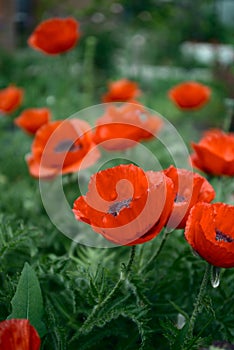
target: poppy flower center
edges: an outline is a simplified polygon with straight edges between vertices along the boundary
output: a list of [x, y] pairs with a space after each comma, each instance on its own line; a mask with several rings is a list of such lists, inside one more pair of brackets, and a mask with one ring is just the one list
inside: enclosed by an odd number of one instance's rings
[[79, 150], [83, 147], [82, 146], [81, 144], [75, 145], [73, 140], [67, 139], [68, 140], [64, 140], [57, 144], [54, 150], [56, 153], [69, 152], [74, 152]]
[[216, 240], [218, 241], [222, 241], [230, 243], [234, 241], [234, 239], [227, 235], [223, 233], [223, 232], [216, 228], [215, 230], [216, 234]]
[[178, 203], [185, 202], [185, 197], [181, 195], [177, 194], [176, 195], [174, 201], [174, 202]]
[[125, 199], [121, 201], [116, 202], [110, 206], [108, 210], [108, 214], [110, 214], [114, 216], [115, 218], [123, 208], [129, 208], [129, 206], [132, 200], [132, 198], [128, 198], [130, 199]]

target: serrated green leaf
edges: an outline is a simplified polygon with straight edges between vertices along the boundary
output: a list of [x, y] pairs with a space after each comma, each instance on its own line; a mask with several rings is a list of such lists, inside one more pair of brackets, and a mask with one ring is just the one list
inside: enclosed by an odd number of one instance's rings
[[26, 262], [24, 265], [17, 287], [15, 294], [11, 302], [12, 308], [12, 312], [7, 319], [17, 318], [24, 319], [28, 319], [32, 325], [36, 328], [40, 336], [44, 335], [46, 331], [45, 326], [42, 320], [43, 314], [43, 303], [40, 285], [37, 277], [34, 271], [30, 265]]

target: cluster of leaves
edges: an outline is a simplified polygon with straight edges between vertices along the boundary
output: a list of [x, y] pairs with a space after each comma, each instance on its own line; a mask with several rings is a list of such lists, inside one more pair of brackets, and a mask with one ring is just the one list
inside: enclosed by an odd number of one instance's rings
[[[66, 240], [62, 240], [59, 234], [54, 235], [54, 239], [58, 240], [57, 247], [53, 242], [47, 243], [39, 230], [16, 221], [14, 217], [1, 216], [0, 233], [1, 281], [0, 300], [1, 320], [8, 318], [28, 318], [43, 338], [42, 349], [78, 349], [106, 349], [115, 344], [115, 349], [166, 349], [169, 345], [172, 350], [180, 348], [186, 334], [186, 327], [180, 329], [178, 321], [179, 314], [188, 320], [193, 308], [193, 304], [204, 269], [204, 263], [192, 255], [182, 236], [182, 232], [172, 232], [157, 263], [148, 263], [152, 254], [158, 247], [160, 238], [137, 247], [136, 259], [131, 274], [127, 280], [123, 281], [119, 290], [101, 309], [97, 308], [112, 290], [117, 281], [121, 268], [121, 264], [126, 262], [130, 248], [101, 249], [78, 246]], [[225, 271], [219, 291], [210, 290], [211, 297], [203, 299], [205, 308], [196, 327], [196, 336], [186, 349], [197, 349], [199, 345], [210, 344], [212, 339], [234, 339], [233, 328], [233, 315], [229, 311], [233, 301], [232, 285], [234, 276], [229, 271]], [[85, 322], [91, 313], [97, 310], [95, 317]]]

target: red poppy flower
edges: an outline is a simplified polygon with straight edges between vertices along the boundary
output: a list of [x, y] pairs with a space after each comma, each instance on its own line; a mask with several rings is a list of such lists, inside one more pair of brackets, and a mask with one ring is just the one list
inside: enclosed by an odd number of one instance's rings
[[119, 245], [133, 245], [143, 243], [152, 239], [160, 232], [167, 220], [172, 208], [174, 196], [173, 184], [171, 180], [165, 176], [162, 172], [155, 172], [151, 171], [145, 172], [140, 168], [132, 164], [128, 165], [121, 165], [98, 172], [91, 177], [87, 194], [78, 198], [74, 203], [73, 211], [77, 220], [82, 221], [92, 226], [93, 230], [102, 235], [108, 240]]
[[96, 162], [100, 155], [98, 150], [92, 139], [92, 134], [89, 124], [82, 120], [77, 119], [63, 120], [48, 123], [40, 128], [35, 135], [35, 138], [32, 145], [32, 153], [27, 157], [27, 161], [31, 175], [38, 178], [52, 178], [59, 174], [71, 173], [90, 166]]
[[207, 103], [210, 98], [211, 92], [210, 88], [202, 84], [196, 82], [190, 81], [189, 81], [177, 85], [170, 90], [169, 90], [168, 94], [170, 99], [174, 102], [176, 106], [183, 110], [199, 109], [200, 108]]
[[210, 203], [215, 197], [215, 192], [213, 188], [207, 180], [202, 176], [198, 174], [185, 169], [178, 169], [173, 166], [171, 166], [163, 172], [170, 178], [171, 178], [174, 184], [175, 193], [174, 204], [172, 213], [167, 224], [170, 227], [176, 228], [180, 228], [180, 229], [185, 227], [188, 216], [191, 209], [196, 203], [201, 201]]
[[197, 144], [192, 142], [192, 148], [194, 149], [195, 153], [191, 155], [192, 165], [206, 173], [214, 175], [223, 175], [234, 176], [234, 133], [226, 133], [220, 130], [210, 130], [204, 134], [204, 137]]
[[23, 89], [21, 88], [19, 88], [13, 85], [9, 85], [7, 88], [3, 89], [0, 90], [0, 113], [7, 114], [14, 112], [20, 105], [22, 103], [23, 97]]
[[50, 109], [46, 108], [31, 108], [24, 110], [14, 121], [14, 123], [25, 131], [30, 134], [35, 134], [38, 129], [43, 125], [48, 123], [51, 117]]
[[102, 147], [108, 150], [120, 150], [135, 146], [137, 142], [146, 139], [152, 138], [157, 131], [162, 127], [162, 120], [158, 116], [152, 115], [141, 105], [138, 103], [126, 103], [119, 107], [111, 105], [107, 107], [105, 114], [96, 121], [96, 129], [94, 137], [96, 143], [100, 144], [101, 142]]
[[53, 55], [59, 54], [67, 51], [73, 48], [76, 44], [80, 36], [79, 29], [79, 24], [72, 16], [67, 18], [53, 18], [46, 20], [39, 24], [29, 38], [28, 41], [29, 46], [46, 54]]
[[102, 100], [104, 102], [124, 102], [129, 101], [138, 97], [141, 93], [140, 89], [138, 88], [138, 84], [134, 82], [127, 79], [120, 79], [120, 80], [109, 83], [108, 87], [109, 89], [107, 93], [103, 95]]
[[188, 242], [192, 247], [201, 257], [214, 266], [226, 268], [234, 267], [234, 226], [233, 222], [234, 214], [234, 206], [221, 203], [210, 204], [201, 202], [198, 203], [191, 209], [189, 217], [186, 224], [185, 235]]
[[26, 319], [11, 319], [0, 322], [0, 350], [39, 350], [40, 346], [40, 339], [38, 334], [34, 327], [30, 325], [29, 321]]

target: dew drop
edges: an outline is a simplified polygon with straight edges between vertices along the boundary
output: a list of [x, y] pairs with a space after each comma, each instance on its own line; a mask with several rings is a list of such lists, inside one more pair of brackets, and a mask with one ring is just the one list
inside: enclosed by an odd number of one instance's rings
[[184, 326], [186, 322], [186, 321], [185, 317], [181, 314], [179, 313], [177, 316], [177, 323], [176, 325], [178, 329], [182, 329]]
[[211, 271], [211, 284], [213, 288], [217, 288], [219, 286], [220, 282], [220, 280], [221, 268], [214, 266], [212, 266]]

